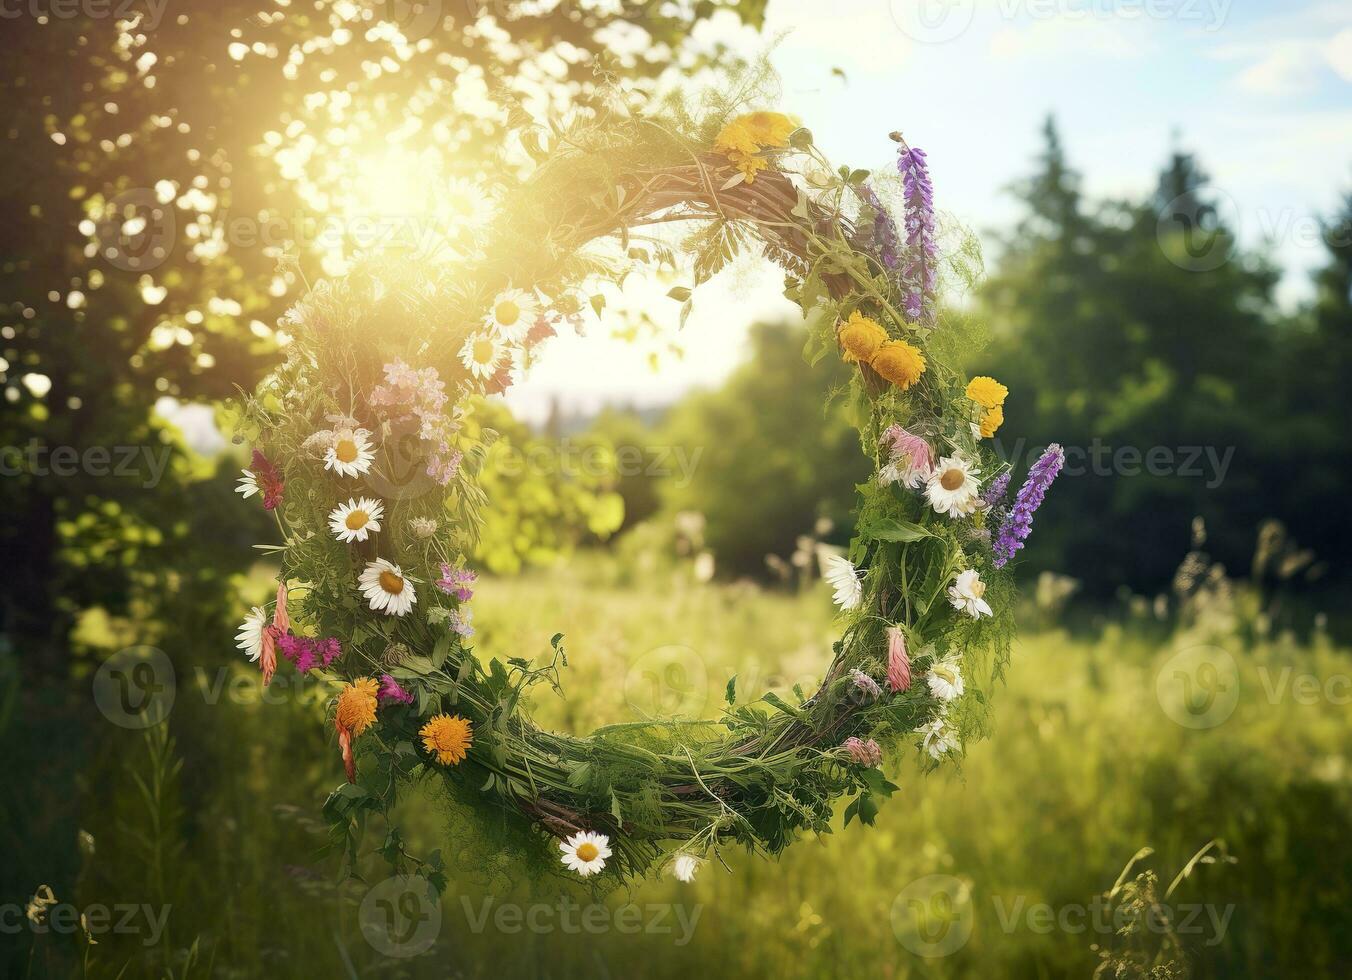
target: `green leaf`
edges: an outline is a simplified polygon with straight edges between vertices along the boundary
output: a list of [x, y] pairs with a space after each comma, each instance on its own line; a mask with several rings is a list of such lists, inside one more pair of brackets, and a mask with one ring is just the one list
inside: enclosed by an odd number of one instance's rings
[[620, 802], [613, 788], [612, 787], [610, 797], [611, 801], [610, 810], [616, 821], [621, 824], [623, 823], [622, 812]]
[[683, 302], [689, 300], [692, 294], [692, 290], [689, 287], [677, 286], [668, 291], [667, 295], [671, 298]]
[[879, 540], [897, 542], [914, 542], [932, 536], [931, 532], [919, 525], [904, 520], [888, 518], [867, 525], [861, 529], [861, 534]]
[[801, 711], [797, 708], [790, 705], [777, 695], [772, 692], [768, 692], [763, 695], [763, 700], [787, 714], [796, 717], [800, 715]]
[[725, 692], [725, 699], [728, 704], [732, 705], [736, 703], [736, 688], [737, 676], [735, 673], [730, 679], [727, 684]]
[[453, 640], [453, 633], [447, 632], [438, 639], [433, 649], [431, 656], [431, 662], [434, 668], [440, 668], [445, 662], [449, 654]]

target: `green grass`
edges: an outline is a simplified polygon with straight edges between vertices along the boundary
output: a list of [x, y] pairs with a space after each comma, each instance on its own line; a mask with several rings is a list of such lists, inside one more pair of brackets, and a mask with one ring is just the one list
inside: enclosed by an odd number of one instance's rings
[[[1348, 653], [1317, 637], [1311, 646], [1255, 634], [1241, 608], [1236, 621], [1168, 636], [1132, 623], [1084, 640], [1050, 629], [1022, 637], [1006, 685], [996, 693], [996, 736], [971, 746], [961, 772], [922, 777], [910, 751], [887, 766], [901, 790], [883, 809], [875, 827], [852, 826], [794, 846], [775, 864], [727, 852], [728, 870], [709, 864], [692, 887], [653, 881], [603, 899], [612, 912], [565, 923], [558, 902], [591, 902], [588, 891], [570, 883], [520, 881], [509, 854], [484, 854], [460, 825], [442, 826], [438, 800], [410, 802], [402, 815], [414, 848], [442, 847], [452, 867], [438, 938], [421, 957], [385, 957], [362, 937], [360, 901], [385, 874], [377, 857], [364, 864], [369, 883], [334, 881], [335, 864], [314, 857], [324, 838], [318, 807], [343, 774], [317, 702], [206, 704], [191, 670], [221, 654], [175, 650], [180, 693], [170, 722], [179, 772], [146, 735], [100, 727], [81, 791], [80, 826], [95, 838], [92, 856], [28, 823], [21, 866], [33, 887], [44, 881], [41, 860], [50, 859], [58, 898], [77, 903], [170, 903], [167, 942], [145, 949], [143, 933], [102, 935], [90, 950], [75, 936], [19, 934], [14, 974], [31, 976], [79, 975], [87, 955], [90, 976], [345, 976], [653, 976], [1085, 977], [1098, 961], [1093, 946], [1112, 937], [1079, 929], [1076, 910], [1110, 887], [1138, 849], [1150, 844], [1163, 884], [1208, 840], [1222, 837], [1237, 863], [1201, 866], [1171, 900], [1207, 907], [1226, 922], [1221, 941], [1204, 909], [1183, 939], [1198, 976], [1329, 976], [1352, 963], [1352, 803], [1347, 762], [1352, 736], [1337, 679], [1352, 673]], [[538, 656], [557, 630], [567, 635], [566, 698], [539, 701], [537, 719], [576, 732], [662, 713], [714, 714], [733, 673], [743, 694], [811, 685], [829, 660], [830, 602], [824, 590], [791, 597], [737, 584], [700, 587], [677, 571], [636, 586], [618, 584], [613, 567], [587, 560], [556, 572], [483, 583], [475, 603], [481, 655]], [[1238, 699], [1232, 715], [1211, 729], [1189, 729], [1169, 719], [1156, 694], [1157, 675], [1176, 650], [1203, 644], [1224, 648], [1238, 664]], [[891, 912], [919, 893], [907, 885], [928, 875], [949, 875], [958, 883], [952, 908], [937, 898], [930, 911], [972, 923], [970, 937], [948, 955], [924, 959], [899, 941]], [[519, 903], [543, 930], [532, 931], [498, 908]], [[1043, 903], [1072, 928], [1046, 927], [1032, 907]], [[1333, 684], [1311, 699], [1305, 674]], [[368, 842], [379, 845], [385, 828], [372, 826]]]

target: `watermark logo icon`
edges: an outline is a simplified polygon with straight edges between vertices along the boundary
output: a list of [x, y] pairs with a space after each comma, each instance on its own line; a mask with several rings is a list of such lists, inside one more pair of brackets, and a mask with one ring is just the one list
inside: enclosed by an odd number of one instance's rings
[[105, 660], [93, 678], [93, 695], [96, 705], [107, 720], [120, 727], [130, 729], [147, 729], [164, 721], [172, 710], [176, 695], [175, 671], [169, 658], [162, 650], [148, 646], [134, 646], [119, 651]]
[[624, 692], [626, 702], [640, 718], [666, 717], [691, 718], [702, 717], [709, 695], [708, 670], [703, 658], [691, 647], [680, 645], [667, 645], [649, 650], [634, 661], [626, 674]]
[[965, 32], [971, 25], [975, 14], [975, 0], [890, 0], [890, 10], [894, 23], [910, 38], [921, 43], [938, 44], [953, 40]]
[[384, 955], [395, 958], [407, 958], [426, 952], [435, 942], [441, 930], [442, 916], [439, 897], [429, 881], [420, 875], [396, 875], [374, 885], [362, 899], [358, 917], [362, 935], [373, 948]]
[[1242, 214], [1234, 197], [1217, 188], [1208, 188], [1206, 201], [1195, 193], [1186, 193], [1175, 198], [1162, 207], [1157, 218], [1157, 240], [1164, 255], [1173, 264], [1187, 271], [1204, 272], [1218, 269], [1233, 257]]
[[94, 233], [99, 255], [116, 268], [130, 272], [144, 272], [157, 268], [168, 258], [176, 236], [176, 219], [172, 205], [161, 203], [153, 189], [133, 188], [119, 194], [106, 203], [103, 213], [95, 224]]
[[970, 938], [974, 923], [975, 913], [969, 884], [952, 875], [932, 874], [912, 881], [896, 896], [891, 909], [891, 925], [897, 940], [912, 953], [925, 958], [941, 958], [962, 948]]
[[1164, 663], [1156, 676], [1156, 694], [1161, 708], [1168, 717], [1181, 726], [1198, 730], [1216, 727], [1228, 719], [1238, 703], [1240, 688], [1238, 667], [1234, 657], [1227, 651], [1216, 646], [1198, 645], [1179, 650]]
[[374, 0], [372, 8], [377, 18], [395, 25], [407, 41], [416, 42], [429, 36], [442, 22], [442, 0]]

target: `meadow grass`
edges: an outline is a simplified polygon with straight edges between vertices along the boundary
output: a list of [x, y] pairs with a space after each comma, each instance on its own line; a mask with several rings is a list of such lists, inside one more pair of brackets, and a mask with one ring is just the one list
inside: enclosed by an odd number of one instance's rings
[[[1312, 642], [1261, 635], [1242, 614], [1219, 627], [1193, 624], [1162, 639], [1160, 627], [1125, 622], [1084, 637], [1046, 628], [1020, 638], [1006, 685], [996, 691], [995, 738], [969, 746], [961, 770], [921, 776], [913, 747], [886, 762], [899, 790], [871, 828], [855, 824], [795, 845], [775, 863], [727, 852], [691, 885], [652, 880], [604, 897], [587, 925], [588, 889], [562, 880], [524, 881], [508, 853], [483, 855], [473, 831], [444, 824], [435, 794], [411, 801], [402, 813], [413, 849], [443, 848], [451, 866], [436, 941], [420, 956], [389, 957], [363, 938], [361, 900], [388, 872], [374, 854], [361, 865], [367, 881], [335, 881], [336, 863], [315, 856], [325, 837], [318, 807], [343, 776], [318, 694], [265, 705], [250, 695], [254, 674], [212, 700], [183, 650], [171, 744], [140, 732], [106, 731], [85, 784], [81, 828], [91, 834], [69, 902], [169, 904], [167, 939], [147, 948], [144, 933], [100, 935], [97, 947], [60, 935], [20, 935], [29, 975], [152, 976], [465, 976], [1085, 977], [1114, 931], [1093, 921], [1093, 903], [1143, 845], [1164, 883], [1207, 841], [1220, 837], [1236, 862], [1202, 866], [1171, 897], [1178, 914], [1194, 916], [1181, 939], [1196, 976], [1327, 976], [1352, 963], [1352, 815], [1346, 762], [1352, 740], [1337, 678], [1352, 674], [1347, 652], [1317, 635]], [[588, 559], [555, 571], [482, 582], [475, 604], [480, 655], [536, 657], [563, 631], [569, 658], [564, 698], [538, 697], [536, 720], [574, 732], [661, 715], [715, 716], [734, 673], [740, 695], [811, 687], [830, 658], [831, 606], [824, 588], [788, 596], [743, 584], [699, 585], [681, 571], [660, 572], [639, 586], [621, 582], [606, 561]], [[1213, 710], [1234, 684], [1233, 710], [1214, 727], [1188, 728], [1165, 711], [1182, 650], [1221, 649], [1235, 661], [1236, 676], [1194, 671], [1193, 710]], [[914, 950], [917, 908], [923, 936], [946, 954], [927, 958]], [[918, 881], [957, 884], [942, 895]], [[77, 842], [52, 840], [45, 846], [65, 853]], [[368, 842], [379, 845], [386, 828], [371, 826]]]

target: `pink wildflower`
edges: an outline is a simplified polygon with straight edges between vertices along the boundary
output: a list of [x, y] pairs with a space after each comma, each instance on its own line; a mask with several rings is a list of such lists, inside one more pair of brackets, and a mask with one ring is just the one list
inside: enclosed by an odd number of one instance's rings
[[904, 632], [898, 627], [893, 626], [887, 629], [888, 645], [888, 663], [887, 678], [889, 686], [894, 693], [907, 691], [911, 684], [911, 673]]
[[862, 740], [851, 735], [842, 745], [849, 755], [852, 762], [860, 765], [871, 766], [881, 765], [882, 757], [881, 747], [872, 739]]
[[414, 700], [414, 695], [405, 690], [389, 673], [381, 674], [377, 700], [385, 704], [396, 703], [411, 704]]

